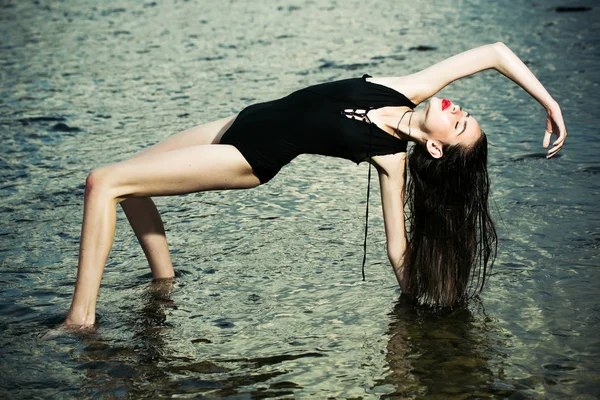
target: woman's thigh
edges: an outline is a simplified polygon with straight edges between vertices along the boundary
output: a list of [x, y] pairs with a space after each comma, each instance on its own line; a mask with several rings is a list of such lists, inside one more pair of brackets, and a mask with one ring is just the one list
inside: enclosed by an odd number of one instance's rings
[[210, 190], [251, 188], [260, 184], [251, 167], [243, 156], [235, 147], [228, 145], [192, 145], [186, 147], [137, 157], [96, 170], [92, 174], [91, 184], [103, 187], [109, 191], [111, 197], [122, 199], [133, 197], [161, 196], [181, 194]]
[[237, 114], [229, 117], [197, 126], [178, 133], [138, 153], [133, 157], [138, 157], [175, 150], [191, 146], [218, 144], [222, 136], [231, 125], [237, 116]]

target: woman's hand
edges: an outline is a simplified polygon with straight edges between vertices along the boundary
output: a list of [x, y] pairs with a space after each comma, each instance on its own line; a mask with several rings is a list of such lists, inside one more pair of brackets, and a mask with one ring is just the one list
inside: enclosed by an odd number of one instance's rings
[[560, 108], [557, 103], [556, 105], [548, 109], [548, 117], [547, 117], [545, 134], [542, 147], [547, 148], [550, 146], [550, 142], [553, 135], [556, 135], [557, 138], [552, 145], [552, 147], [547, 154], [547, 158], [550, 158], [556, 154], [563, 146], [567, 136], [567, 132]]

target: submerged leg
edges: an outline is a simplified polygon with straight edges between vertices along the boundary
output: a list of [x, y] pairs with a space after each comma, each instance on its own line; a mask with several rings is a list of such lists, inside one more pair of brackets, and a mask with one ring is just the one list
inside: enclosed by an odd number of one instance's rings
[[93, 171], [88, 177], [86, 185], [82, 231], [77, 279], [72, 304], [65, 323], [79, 326], [92, 325], [95, 321], [95, 311], [100, 282], [106, 261], [113, 243], [116, 215], [116, 204], [127, 198], [182, 194], [207, 190], [247, 188], [258, 186], [260, 182], [245, 159], [236, 148], [226, 145], [207, 145], [203, 146], [192, 146], [156, 154], [151, 154], [135, 158]]

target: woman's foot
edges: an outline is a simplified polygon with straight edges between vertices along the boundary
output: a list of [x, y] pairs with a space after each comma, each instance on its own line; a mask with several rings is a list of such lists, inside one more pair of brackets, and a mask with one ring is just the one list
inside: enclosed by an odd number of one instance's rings
[[82, 312], [75, 310], [71, 308], [64, 322], [64, 326], [77, 329], [86, 328], [94, 326], [95, 322], [95, 313]]

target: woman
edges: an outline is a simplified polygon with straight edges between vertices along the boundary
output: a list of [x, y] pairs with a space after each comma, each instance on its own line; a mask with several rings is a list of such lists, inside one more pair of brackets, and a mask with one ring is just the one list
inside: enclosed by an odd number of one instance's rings
[[[252, 188], [270, 180], [280, 168], [302, 152], [342, 157], [358, 162], [367, 160], [376, 166], [380, 180], [388, 255], [401, 288], [424, 303], [436, 305], [454, 305], [468, 297], [468, 283], [476, 274], [475, 289], [481, 290], [486, 269], [495, 256], [496, 234], [487, 209], [488, 183], [486, 166], [487, 141], [477, 121], [457, 104], [432, 96], [451, 82], [486, 69], [495, 69], [522, 87], [548, 111], [548, 117], [543, 146], [548, 149], [552, 135], [558, 136], [546, 157], [553, 157], [563, 146], [567, 134], [559, 106], [525, 65], [502, 42], [479, 47], [454, 56], [417, 73], [400, 77], [351, 79], [309, 87], [279, 100], [248, 107], [239, 114], [184, 131], [144, 151], [131, 159], [92, 171], [86, 181], [84, 212], [77, 279], [72, 305], [65, 322], [69, 327], [94, 325], [96, 300], [104, 267], [113, 241], [117, 203], [121, 204], [149, 262], [154, 278], [172, 278], [174, 274], [161, 218], [150, 196], [174, 195], [207, 190]], [[409, 159], [412, 179], [408, 186], [410, 241], [406, 239], [404, 207], [406, 144], [409, 140], [416, 143]], [[413, 108], [431, 97], [423, 109]]]

